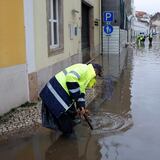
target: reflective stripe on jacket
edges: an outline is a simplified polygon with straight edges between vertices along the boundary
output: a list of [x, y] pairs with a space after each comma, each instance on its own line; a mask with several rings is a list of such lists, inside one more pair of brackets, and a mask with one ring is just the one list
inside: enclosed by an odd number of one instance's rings
[[84, 97], [85, 95], [85, 91], [87, 87], [93, 87], [93, 84], [95, 84], [95, 77], [96, 75], [93, 67], [92, 64], [87, 65], [85, 64], [76, 64], [67, 68], [59, 73], [55, 76], [58, 81], [64, 89], [71, 97], [73, 99], [77, 102], [77, 107], [85, 107], [85, 101]]
[[43, 102], [48, 108], [51, 113], [57, 118], [58, 118], [66, 111], [72, 106], [73, 102], [69, 95], [66, 92], [60, 84], [55, 77], [54, 77], [50, 79], [50, 80], [45, 86], [40, 93], [40, 96]]
[[85, 93], [85, 91], [89, 83], [93, 78], [94, 80], [96, 75], [93, 67], [92, 64], [87, 65], [85, 64], [76, 64], [74, 65], [73, 65], [67, 68], [63, 71], [60, 72], [55, 75], [55, 76], [58, 81], [68, 94], [69, 94], [68, 88], [67, 87], [66, 82], [76, 82], [78, 83], [80, 87], [80, 91], [81, 93]]

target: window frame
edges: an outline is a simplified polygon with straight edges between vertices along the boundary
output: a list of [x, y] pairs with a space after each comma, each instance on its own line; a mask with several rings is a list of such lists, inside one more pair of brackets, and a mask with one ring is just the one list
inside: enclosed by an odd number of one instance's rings
[[[64, 48], [64, 44], [63, 25], [63, 0], [55, 0], [56, 2], [56, 18], [54, 18], [53, 3], [54, 0], [46, 0], [47, 20], [47, 33], [48, 39], [48, 54], [49, 56], [58, 54], [63, 52]], [[57, 29], [56, 27], [57, 42], [55, 45], [54, 41], [55, 43], [54, 31], [54, 23], [56, 23]]]
[[[50, 49], [53, 49], [59, 47], [59, 20], [58, 7], [59, 3], [58, 5], [58, 0], [49, 0], [50, 4], [49, 2], [50, 6], [50, 11], [49, 15], [50, 13], [50, 18], [48, 20], [50, 24], [48, 24], [52, 27], [50, 27], [51, 31], [49, 31], [51, 34], [51, 41], [49, 42], [52, 42], [48, 45], [50, 45]], [[55, 1], [56, 7], [55, 5], [56, 12], [55, 10], [55, 14], [54, 16], [53, 6], [53, 1]], [[57, 26], [56, 27], [56, 28], [53, 27]], [[56, 37], [54, 36], [56, 35]], [[56, 31], [56, 34], [55, 33]]]

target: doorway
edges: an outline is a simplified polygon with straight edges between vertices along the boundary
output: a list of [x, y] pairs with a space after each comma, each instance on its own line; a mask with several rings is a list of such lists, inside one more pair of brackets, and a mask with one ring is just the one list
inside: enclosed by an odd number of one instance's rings
[[[82, 45], [82, 62], [84, 63], [88, 62], [91, 58], [91, 53], [90, 55], [92, 45], [92, 41], [93, 33], [91, 26], [91, 25], [93, 21], [93, 16], [91, 15], [93, 15], [92, 11], [93, 13], [93, 8], [85, 3], [82, 2], [82, 29], [81, 33]], [[92, 38], [91, 36], [92, 34]]]

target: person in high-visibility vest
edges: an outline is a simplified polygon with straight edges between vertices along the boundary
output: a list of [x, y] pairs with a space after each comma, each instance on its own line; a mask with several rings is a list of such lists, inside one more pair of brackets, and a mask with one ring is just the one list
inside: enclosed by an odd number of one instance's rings
[[136, 40], [137, 45], [140, 46], [141, 40], [141, 36], [139, 35], [141, 34], [137, 35]]
[[87, 88], [92, 88], [95, 84], [97, 75], [102, 76], [102, 66], [98, 64], [84, 64], [78, 63], [80, 64], [75, 64], [67, 68], [53, 76], [45, 86], [40, 93], [40, 96], [42, 100], [42, 125], [45, 127], [59, 130], [65, 134], [70, 134], [73, 132], [73, 128], [75, 124], [75, 118], [77, 113], [77, 109], [79, 110], [81, 115], [85, 114], [86, 113], [85, 104], [85, 92]]

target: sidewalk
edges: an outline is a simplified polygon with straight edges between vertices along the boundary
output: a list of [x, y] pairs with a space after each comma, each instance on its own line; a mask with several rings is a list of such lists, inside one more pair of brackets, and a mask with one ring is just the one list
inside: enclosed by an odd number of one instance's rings
[[[0, 141], [6, 140], [10, 137], [17, 136], [23, 136], [35, 133], [40, 129], [42, 129], [41, 124], [41, 101], [40, 101], [34, 104], [27, 103], [27, 104], [17, 108], [13, 109], [8, 114], [7, 112], [4, 116], [0, 117]], [[97, 92], [95, 90], [97, 89], [86, 90], [86, 106], [97, 96]]]
[[0, 140], [5, 139], [7, 139], [8, 136], [19, 135], [20, 133], [22, 134], [28, 132], [28, 130], [32, 130], [34, 127], [34, 129], [39, 127], [41, 124], [40, 112], [41, 108], [41, 102], [36, 103], [38, 104], [29, 104], [29, 103], [23, 106], [13, 109], [8, 113], [7, 113], [1, 117], [0, 118]]

